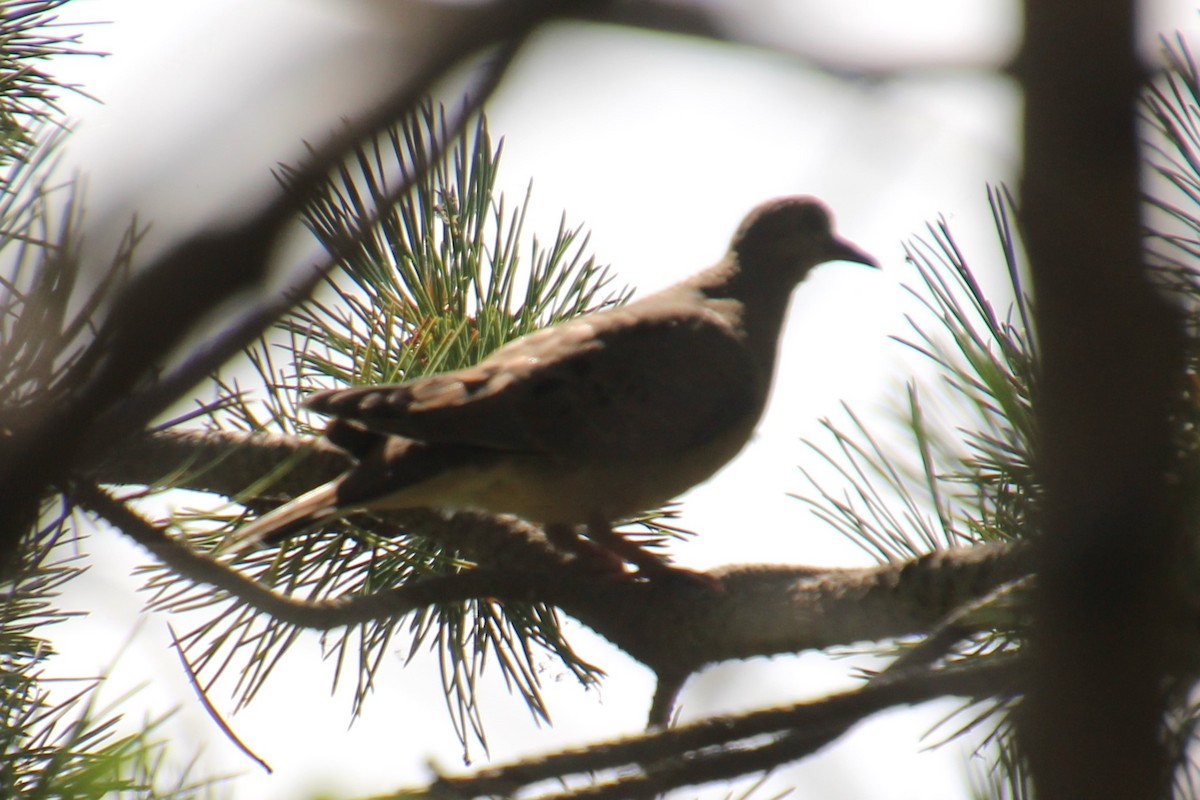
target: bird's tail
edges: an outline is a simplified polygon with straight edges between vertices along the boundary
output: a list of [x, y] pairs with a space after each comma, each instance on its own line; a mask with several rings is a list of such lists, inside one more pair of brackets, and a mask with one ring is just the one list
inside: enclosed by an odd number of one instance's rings
[[234, 531], [219, 548], [221, 553], [240, 553], [254, 548], [272, 536], [296, 533], [332, 515], [338, 509], [337, 494], [338, 489], [336, 481], [319, 486]]

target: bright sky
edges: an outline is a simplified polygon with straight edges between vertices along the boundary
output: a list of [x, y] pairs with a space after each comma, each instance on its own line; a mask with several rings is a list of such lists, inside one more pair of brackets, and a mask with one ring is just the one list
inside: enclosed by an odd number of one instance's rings
[[[963, 248], [984, 268], [998, 264], [984, 186], [1014, 180], [1019, 101], [1010, 85], [979, 70], [926, 71], [866, 88], [806, 71], [794, 60], [767, 52], [597, 27], [557, 28], [537, 38], [488, 110], [493, 132], [506, 136], [502, 179], [514, 199], [535, 180], [530, 230], [552, 233], [562, 212], [592, 231], [592, 250], [622, 278], [648, 292], [718, 258], [738, 220], [758, 201], [780, 194], [818, 194], [835, 210], [840, 232], [880, 258], [882, 274], [843, 264], [824, 268], [796, 292], [771, 407], [753, 443], [736, 463], [686, 498], [686, 522], [701, 535], [672, 551], [687, 566], [764, 561], [840, 565], [869, 562], [786, 494], [807, 488], [796, 466], [812, 459], [801, 440], [819, 436], [819, 418], [838, 415], [840, 401], [874, 415], [898, 408], [907, 376], [923, 367], [888, 337], [907, 332], [902, 243], [940, 215], [948, 217]], [[152, 0], [75, 0], [70, 18], [113, 21], [88, 31], [87, 46], [113, 53], [105, 61], [77, 59], [62, 69], [106, 105], [71, 100], [71, 114], [82, 122], [67, 161], [87, 177], [96, 241], [135, 210], [163, 241], [199, 220], [236, 214], [240, 202], [274, 186], [269, 170], [375, 95], [420, 49], [413, 21], [386, 0], [165, 3]], [[459, 765], [459, 752], [439, 698], [438, 676], [424, 660], [404, 668], [397, 653], [363, 719], [349, 726], [347, 693], [329, 699], [330, 667], [295, 652], [283, 677], [231, 724], [278, 772], [265, 777], [223, 740], [188, 693], [160, 617], [150, 617], [118, 664], [116, 684], [146, 683], [139, 699], [160, 712], [184, 702], [170, 730], [185, 758], [188, 742], [205, 742], [206, 770], [245, 773], [233, 796], [271, 800], [328, 787], [341, 793], [379, 791], [428, 778], [427, 759], [449, 769]], [[1018, 24], [1011, 4], [994, 0], [763, 1], [740, 24], [747, 35], [832, 59], [875, 65], [964, 61], [976, 67], [999, 63], [1011, 52]], [[949, 706], [873, 720], [847, 741], [772, 780], [759, 797], [795, 785], [801, 796], [952, 799], [970, 796], [958, 746], [922, 753], [922, 737]], [[652, 688], [646, 671], [579, 629], [580, 648], [612, 675], [600, 692], [584, 693], [551, 670], [546, 687], [557, 726], [538, 731], [496, 680], [486, 693], [492, 752], [499, 760], [639, 730]], [[97, 563], [68, 599], [95, 612], [62, 639], [62, 672], [91, 673], [108, 662], [138, 616], [141, 600], [127, 574], [142, 556], [113, 534], [102, 533], [88, 543]], [[850, 685], [851, 662], [813, 655], [721, 667], [694, 680], [683, 696], [686, 718], [771, 704]], [[1182, 2], [1160, 3], [1150, 33], [1193, 21]], [[373, 11], [367, 22], [356, 23], [349, 9]]]

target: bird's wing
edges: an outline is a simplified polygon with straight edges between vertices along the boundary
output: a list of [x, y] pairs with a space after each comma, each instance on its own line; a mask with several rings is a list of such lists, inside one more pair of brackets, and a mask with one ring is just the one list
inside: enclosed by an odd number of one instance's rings
[[646, 303], [596, 314], [530, 334], [505, 346], [474, 367], [395, 385], [331, 391], [314, 395], [306, 404], [315, 411], [359, 423], [369, 430], [435, 443], [470, 445], [508, 451], [544, 454], [566, 460], [647, 456], [680, 452], [758, 417], [769, 381], [745, 348], [739, 332], [723, 316], [699, 303]]

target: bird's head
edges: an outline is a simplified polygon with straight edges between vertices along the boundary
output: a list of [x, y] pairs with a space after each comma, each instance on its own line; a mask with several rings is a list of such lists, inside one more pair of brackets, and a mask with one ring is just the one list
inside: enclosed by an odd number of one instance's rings
[[738, 228], [731, 246], [743, 270], [785, 270], [794, 282], [802, 280], [808, 271], [819, 264], [831, 261], [849, 261], [877, 267], [875, 260], [855, 246], [835, 235], [829, 210], [817, 199], [805, 195], [775, 199], [761, 204], [749, 214]]

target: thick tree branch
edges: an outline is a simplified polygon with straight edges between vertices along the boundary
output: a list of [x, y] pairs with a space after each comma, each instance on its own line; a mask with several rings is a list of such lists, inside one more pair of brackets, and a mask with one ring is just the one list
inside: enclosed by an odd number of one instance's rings
[[[1026, 573], [1023, 555], [1010, 547], [986, 547], [938, 552], [910, 562], [863, 569], [818, 570], [800, 566], [732, 566], [712, 571], [725, 589], [716, 593], [685, 581], [621, 581], [599, 574], [552, 549], [537, 528], [513, 518], [464, 513], [448, 516], [424, 510], [389, 515], [383, 522], [407, 534], [426, 536], [480, 564], [479, 595], [505, 600], [535, 600], [552, 604], [589, 626], [677, 686], [693, 672], [718, 661], [794, 652], [865, 640], [875, 640], [929, 631], [957, 608]], [[233, 493], [241, 488], [240, 473], [261, 475], [265, 463], [305, 452], [288, 478], [288, 491], [302, 491], [337, 474], [344, 462], [326, 446], [309, 447], [303, 438], [237, 434], [176, 432], [149, 436], [128, 452], [119, 454], [95, 477], [103, 481], [139, 481], [163, 472], [182, 455], [199, 451], [220, 460], [221, 468], [199, 473], [194, 487]], [[302, 626], [324, 628], [345, 624], [347, 599], [330, 603], [331, 611], [313, 604], [296, 605], [230, 584], [205, 555], [175, 552], [187, 546], [109, 506], [95, 509], [189, 579], [214, 584], [262, 610]], [[447, 581], [424, 589], [402, 590], [369, 606], [380, 618], [408, 613], [416, 596], [437, 603], [451, 598], [438, 592], [470, 591], [468, 582]], [[159, 456], [168, 462], [145, 466]]]
[[895, 80], [909, 80], [922, 73], [959, 75], [968, 70], [984, 70], [991, 72], [1006, 69], [1009, 65], [996, 63], [995, 58], [972, 58], [957, 54], [949, 58], [935, 47], [917, 56], [910, 56], [897, 65], [895, 55], [890, 53], [883, 59], [872, 59], [868, 56], [844, 57], [816, 51], [821, 48], [800, 49], [789, 44], [784, 36], [764, 34], [762, 24], [746, 26], [744, 10], [735, 5], [708, 4], [676, 0], [624, 0], [595, 6], [570, 15], [574, 18], [684, 36], [699, 40], [734, 46], [759, 48], [773, 55], [791, 59], [798, 68], [827, 75], [834, 78], [872, 85]]

